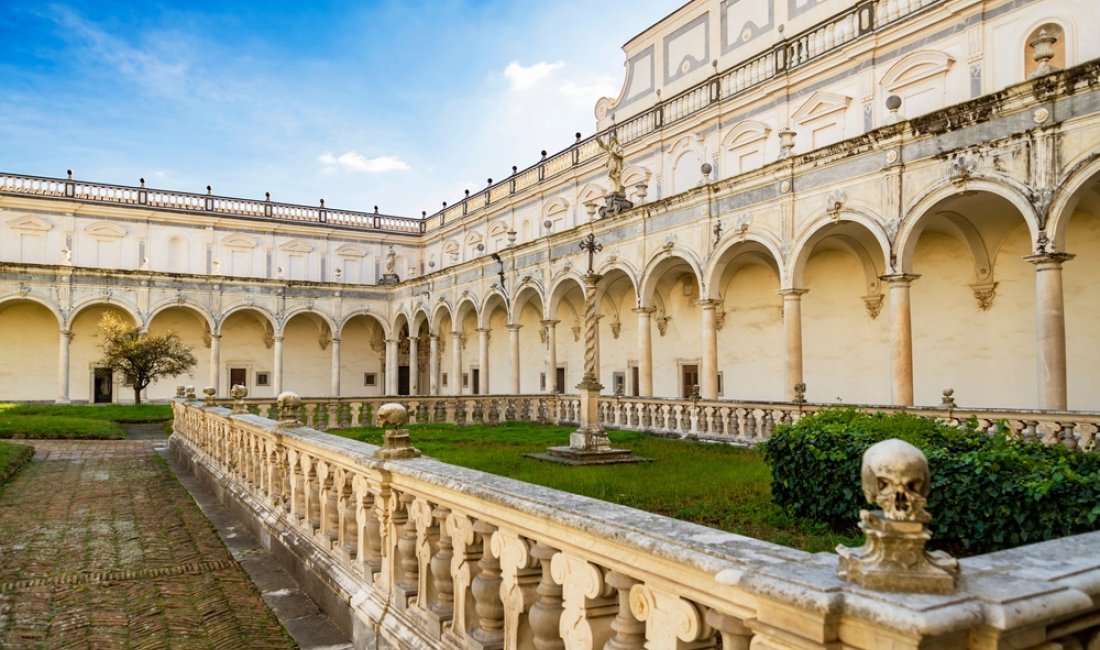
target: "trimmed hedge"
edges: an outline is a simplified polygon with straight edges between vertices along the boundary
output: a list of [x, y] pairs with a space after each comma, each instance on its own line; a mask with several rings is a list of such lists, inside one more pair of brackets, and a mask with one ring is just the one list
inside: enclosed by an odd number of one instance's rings
[[874, 443], [896, 437], [918, 446], [928, 458], [932, 481], [927, 509], [933, 517], [929, 525], [934, 534], [932, 545], [962, 556], [983, 553], [1100, 529], [1100, 453], [1070, 451], [1060, 446], [1047, 447], [1037, 443], [1024, 443], [976, 431], [974, 422], [962, 429], [906, 414], [869, 414], [850, 409], [829, 409], [805, 418], [795, 425], [778, 426], [772, 438], [763, 445], [765, 459], [772, 471], [772, 491], [774, 502], [792, 514], [848, 530], [857, 521], [859, 509], [870, 509], [862, 495], [860, 471], [863, 452]]
[[10, 480], [33, 456], [35, 450], [32, 446], [0, 442], [0, 486], [2, 486]]

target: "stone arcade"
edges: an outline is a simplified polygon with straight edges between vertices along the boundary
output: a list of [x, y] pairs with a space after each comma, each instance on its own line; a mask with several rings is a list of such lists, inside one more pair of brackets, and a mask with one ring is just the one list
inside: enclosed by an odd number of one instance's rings
[[[954, 595], [882, 593], [839, 576], [836, 556], [806, 553], [440, 464], [430, 459], [379, 460], [368, 449], [309, 430], [351, 421], [397, 396], [413, 412], [451, 421], [527, 418], [592, 423], [750, 443], [766, 438], [773, 424], [837, 399], [1007, 425], [1027, 437], [1079, 447], [1095, 445], [1100, 347], [1094, 332], [1100, 307], [1100, 42], [1100, 5], [1090, 0], [691, 0], [626, 44], [626, 76], [619, 96], [597, 102], [595, 134], [423, 219], [148, 188], [112, 186], [83, 180], [0, 174], [0, 392], [6, 400], [119, 401], [123, 379], [96, 367], [95, 322], [108, 310], [147, 330], [174, 329], [200, 353], [200, 367], [182, 382], [260, 400], [261, 417], [198, 404], [192, 387], [177, 404], [173, 447], [238, 515], [288, 558], [318, 601], [361, 646], [477, 648], [735, 648], [751, 650], [925, 648], [1093, 649], [1100, 646], [1098, 533], [961, 561]], [[919, 535], [917, 523], [869, 514], [867, 529], [885, 536]], [[609, 391], [583, 403], [567, 391], [583, 382]], [[588, 268], [578, 242], [590, 235], [603, 245]], [[171, 398], [172, 385], [150, 386], [148, 399]]]

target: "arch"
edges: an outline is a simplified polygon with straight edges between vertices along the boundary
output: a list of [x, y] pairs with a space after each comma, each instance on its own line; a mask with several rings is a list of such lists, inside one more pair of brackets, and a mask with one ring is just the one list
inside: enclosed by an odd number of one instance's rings
[[[816, 245], [830, 236], [845, 235], [853, 242], [858, 241], [853, 232], [829, 232], [831, 226], [846, 223], [854, 224], [870, 235], [878, 245], [881, 256], [881, 269], [883, 274], [887, 274], [890, 268], [891, 250], [889, 239], [881, 224], [881, 220], [851, 206], [844, 206], [837, 212], [835, 217], [827, 212], [823, 212], [809, 222], [792, 247], [792, 254], [788, 262], [785, 278], [790, 284], [783, 288], [797, 288], [801, 286], [806, 264]], [[865, 264], [873, 259], [865, 243], [860, 241], [860, 248], [864, 249], [865, 254], [855, 253]]]
[[278, 319], [266, 308], [252, 304], [242, 302], [231, 305], [223, 310], [221, 314], [215, 317], [215, 321], [218, 329], [212, 333], [220, 336], [222, 327], [228, 318], [234, 314], [245, 311], [250, 311], [263, 316], [266, 320], [266, 324], [271, 327], [273, 333], [281, 331], [281, 327], [277, 327]]
[[526, 306], [534, 300], [538, 300], [538, 310], [540, 314], [540, 319], [545, 319], [545, 301], [543, 297], [541, 285], [530, 283], [520, 286], [512, 302], [512, 307], [508, 317], [509, 323], [517, 323]]
[[642, 165], [630, 165], [623, 170], [621, 178], [624, 187], [632, 187], [641, 184], [648, 184], [652, 175], [651, 169]]
[[[894, 250], [898, 260], [892, 264], [894, 273], [911, 273], [913, 252], [920, 234], [926, 224], [926, 217], [935, 213], [934, 208], [945, 200], [962, 196], [957, 187], [947, 180], [942, 180], [937, 187], [929, 191], [922, 197], [907, 211], [895, 240]], [[1032, 242], [1037, 242], [1039, 234], [1038, 218], [1034, 208], [1026, 196], [1013, 187], [984, 177], [971, 177], [966, 180], [966, 196], [971, 197], [978, 193], [988, 193], [1005, 200], [1014, 206], [1024, 219], [1029, 231]]]
[[210, 313], [196, 305], [186, 301], [182, 302], [175, 299], [162, 301], [151, 307], [143, 324], [143, 327], [148, 328], [159, 314], [170, 309], [181, 309], [189, 312], [196, 316], [206, 327], [210, 332], [214, 332], [216, 328], [215, 319]]
[[452, 312], [453, 316], [452, 323], [453, 331], [462, 333], [461, 327], [467, 316], [472, 313], [476, 322], [480, 322], [477, 305], [472, 297], [468, 295], [463, 295], [459, 300], [456, 309]]
[[354, 319], [360, 317], [368, 318], [374, 321], [382, 332], [384, 340], [390, 337], [390, 330], [387, 323], [377, 314], [368, 310], [364, 309], [349, 314], [339, 321], [337, 331], [342, 339], [344, 328]]
[[60, 330], [63, 324], [67, 324], [63, 315], [55, 305], [29, 293], [26, 295], [14, 294], [0, 298], [0, 311], [2, 311], [11, 303], [29, 302], [39, 305], [46, 309], [55, 317]]
[[425, 306], [418, 303], [414, 308], [412, 316], [410, 320], [410, 329], [413, 331], [418, 331], [426, 324], [428, 325], [429, 333], [430, 334], [432, 330], [430, 317]]
[[430, 320], [430, 331], [438, 337], [444, 333], [438, 330], [443, 320], [444, 311], [447, 317], [453, 319], [453, 311], [450, 302], [444, 297], [440, 297], [437, 302], [436, 306], [432, 310]]
[[715, 287], [734, 258], [757, 247], [762, 248], [770, 258], [770, 264], [775, 272], [782, 287], [785, 278], [785, 274], [782, 255], [779, 242], [768, 233], [747, 233], [727, 242], [715, 251], [703, 271], [703, 276], [706, 287]]
[[[605, 275], [615, 272], [621, 272], [627, 277], [633, 286], [636, 300], [638, 296], [638, 289], [640, 281], [640, 273], [636, 266], [630, 262], [622, 259], [617, 259], [612, 261], [608, 255], [595, 270], [598, 275]], [[597, 302], [602, 299], [604, 284], [601, 282], [597, 287]]]
[[643, 272], [639, 293], [639, 299], [642, 307], [653, 307], [653, 300], [656, 287], [662, 273], [670, 267], [685, 263], [690, 269], [696, 281], [700, 286], [700, 298], [704, 300], [707, 296], [707, 289], [702, 282], [703, 276], [700, 263], [692, 252], [669, 242], [663, 251], [658, 253], [651, 257]]
[[64, 329], [71, 329], [72, 325], [82, 312], [95, 307], [105, 307], [117, 309], [127, 314], [132, 320], [135, 326], [140, 327], [144, 324], [137, 309], [130, 305], [121, 301], [105, 300], [98, 296], [94, 296], [86, 299], [74, 305], [64, 323]]
[[480, 328], [486, 329], [490, 328], [490, 323], [493, 313], [499, 308], [503, 310], [505, 314], [505, 318], [509, 318], [510, 314], [507, 298], [496, 288], [492, 288], [486, 295], [483, 300], [479, 311], [478, 322]]
[[1100, 182], [1100, 153], [1092, 152], [1085, 157], [1066, 167], [1068, 170], [1060, 181], [1048, 209], [1046, 221], [1046, 231], [1055, 251], [1065, 251], [1068, 224], [1082, 197], [1093, 184]]
[[316, 322], [320, 330], [320, 324], [324, 324], [329, 328], [329, 332], [334, 334], [337, 331], [335, 323], [329, 316], [306, 305], [297, 306], [285, 312], [283, 318], [283, 329], [293, 319], [303, 315], [309, 317]]
[[575, 274], [571, 272], [564, 272], [554, 279], [548, 294], [547, 307], [547, 317], [553, 319], [557, 313], [559, 307], [561, 303], [574, 287], [579, 290], [583, 296], [584, 290], [584, 286], [579, 274]]

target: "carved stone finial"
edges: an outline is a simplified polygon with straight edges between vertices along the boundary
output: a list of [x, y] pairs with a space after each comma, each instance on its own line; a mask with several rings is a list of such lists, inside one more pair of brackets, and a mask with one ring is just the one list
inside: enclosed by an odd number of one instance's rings
[[196, 392], [196, 388], [193, 386], [187, 386], [185, 390], [185, 399], [188, 401], [196, 401], [197, 397]]
[[238, 384], [231, 386], [230, 395], [233, 401], [232, 414], [243, 414], [247, 412], [244, 404], [244, 400], [248, 395], [249, 392], [246, 386]]
[[956, 402], [953, 396], [954, 392], [953, 388], [944, 388], [942, 392], [942, 397], [941, 406], [948, 409], [952, 409], [956, 408]]
[[807, 388], [805, 383], [800, 382], [795, 384], [793, 388], [795, 394], [794, 398], [794, 402], [801, 405], [806, 403], [805, 393]]
[[279, 415], [279, 419], [276, 425], [277, 428], [293, 428], [300, 427], [302, 424], [298, 417], [298, 410], [302, 404], [302, 400], [297, 394], [290, 391], [284, 391], [278, 395], [276, 402]]
[[178, 399], [182, 399], [186, 397], [186, 387], [183, 385], [177, 385], [176, 388], [175, 397]]
[[205, 397], [204, 405], [209, 407], [210, 406], [216, 406], [215, 398], [216, 392], [216, 388], [212, 386], [208, 386], [203, 389], [203, 393]]
[[1028, 75], [1031, 79], [1046, 75], [1057, 70], [1048, 62], [1055, 57], [1053, 46], [1057, 41], [1057, 37], [1047, 32], [1046, 29], [1040, 29], [1037, 37], [1028, 44], [1033, 50], [1033, 60], [1039, 65]]
[[860, 528], [865, 532], [865, 544], [860, 548], [836, 547], [839, 558], [839, 576], [867, 588], [889, 591], [927, 593], [953, 593], [959, 570], [958, 561], [943, 552], [926, 550], [925, 546], [932, 534], [923, 526], [932, 517], [924, 510], [930, 486], [930, 476], [927, 461], [923, 453], [908, 442], [891, 438], [873, 445], [864, 453], [861, 472], [863, 492], [868, 503], [876, 504], [883, 509], [871, 512], [861, 511]]

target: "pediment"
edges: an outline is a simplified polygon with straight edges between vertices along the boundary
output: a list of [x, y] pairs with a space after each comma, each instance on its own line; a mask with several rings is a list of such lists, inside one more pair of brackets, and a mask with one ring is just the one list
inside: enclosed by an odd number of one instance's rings
[[443, 248], [442, 249], [444, 253], [454, 253], [458, 251], [459, 247], [459, 243], [454, 240], [449, 240], [443, 244]]
[[249, 250], [253, 249], [257, 246], [257, 242], [255, 239], [239, 233], [227, 236], [222, 241], [222, 245], [228, 248], [243, 250]]
[[128, 233], [125, 229], [113, 223], [105, 221], [100, 221], [88, 225], [85, 229], [85, 233], [93, 237], [104, 239], [121, 239]]
[[350, 257], [361, 258], [366, 256], [366, 251], [361, 247], [351, 244], [344, 244], [336, 249], [336, 254], [345, 257]]
[[728, 149], [731, 149], [756, 143], [767, 139], [771, 130], [767, 125], [761, 122], [753, 120], [747, 120], [734, 125], [725, 135], [722, 140], [722, 145]]
[[938, 75], [945, 74], [953, 64], [955, 60], [945, 53], [931, 50], [924, 50], [905, 56], [888, 69], [881, 81], [881, 86], [890, 91], [910, 85]]
[[471, 233], [466, 236], [465, 242], [467, 246], [472, 246], [477, 244], [482, 241], [482, 236], [477, 233]]
[[46, 232], [53, 228], [52, 224], [33, 216], [14, 217], [14, 219], [8, 221], [8, 227], [14, 230], [40, 232]]
[[284, 243], [278, 247], [280, 251], [291, 253], [309, 253], [313, 251], [313, 247], [300, 240], [295, 239]]
[[639, 165], [632, 165], [624, 169], [622, 173], [622, 181], [624, 186], [628, 187], [632, 187], [639, 184], [648, 183], [651, 176], [651, 171], [646, 167]]
[[569, 202], [560, 197], [555, 197], [544, 203], [543, 210], [543, 216], [552, 216], [567, 211], [569, 207]]
[[499, 236], [505, 234], [508, 229], [508, 225], [504, 222], [499, 221], [492, 223], [489, 227], [489, 236]]
[[588, 183], [582, 187], [578, 195], [578, 203], [582, 205], [592, 202], [597, 202], [605, 196], [606, 192], [602, 187], [594, 183]]
[[815, 91], [792, 115], [793, 119], [799, 122], [807, 122], [827, 116], [837, 112], [846, 110], [851, 101], [851, 97], [824, 91]]

